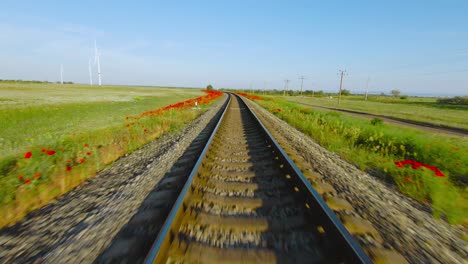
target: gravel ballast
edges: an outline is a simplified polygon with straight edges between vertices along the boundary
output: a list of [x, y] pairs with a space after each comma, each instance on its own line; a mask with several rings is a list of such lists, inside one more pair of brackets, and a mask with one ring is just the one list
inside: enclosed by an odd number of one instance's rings
[[15, 225], [0, 230], [0, 263], [91, 263], [111, 244], [113, 239], [127, 222], [136, 214], [143, 201], [161, 180], [165, 174], [182, 155], [192, 142], [213, 119], [219, 111], [227, 96], [225, 96], [209, 109], [176, 134], [167, 134], [154, 141], [150, 142], [140, 149], [119, 159], [110, 167], [97, 174], [95, 178], [88, 181], [46, 206], [30, 214], [24, 219]]
[[274, 130], [300, 154], [310, 166], [338, 191], [354, 208], [362, 217], [368, 220], [375, 226], [382, 236], [385, 242], [385, 246], [396, 250], [412, 263], [465, 263], [468, 256], [468, 244], [461, 238], [467, 234], [465, 227], [453, 226], [441, 220], [436, 220], [419, 204], [398, 192], [394, 187], [385, 184], [374, 177], [341, 159], [338, 155], [327, 150], [316, 143], [308, 136], [299, 131], [258, 105], [252, 102], [248, 102], [260, 117], [269, 130]]

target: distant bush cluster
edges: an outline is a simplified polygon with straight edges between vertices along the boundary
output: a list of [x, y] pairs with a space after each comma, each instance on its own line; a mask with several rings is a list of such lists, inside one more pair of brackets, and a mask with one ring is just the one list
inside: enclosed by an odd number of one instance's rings
[[51, 83], [47, 81], [30, 80], [7, 80], [9, 79], [4, 80], [0, 79], [0, 82], [9, 83]]
[[[0, 83], [36, 83], [49, 84], [54, 82], [45, 81], [33, 80], [12, 80], [4, 79], [6, 80], [0, 79]], [[73, 82], [64, 82], [64, 84], [73, 84]], [[61, 82], [56, 82], [59, 83]]]
[[351, 95], [351, 94], [350, 90], [345, 89], [344, 88], [341, 92], [342, 95], [346, 96]]
[[438, 98], [437, 101], [438, 103], [443, 104], [463, 105], [468, 105], [468, 96], [456, 96], [452, 98]]

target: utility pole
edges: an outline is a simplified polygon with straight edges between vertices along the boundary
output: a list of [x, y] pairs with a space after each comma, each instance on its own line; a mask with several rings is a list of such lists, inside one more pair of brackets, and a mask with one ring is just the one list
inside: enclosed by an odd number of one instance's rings
[[340, 103], [342, 90], [342, 86], [343, 78], [346, 73], [346, 71], [344, 70], [339, 70], [340, 74], [339, 72], [340, 76], [340, 87], [339, 91], [338, 106]]
[[285, 82], [285, 84], [283, 92], [283, 96], [287, 95], [286, 94], [286, 91], [288, 87], [288, 85], [290, 81], [291, 80], [286, 79]]
[[266, 93], [266, 81], [264, 81], [264, 85], [263, 89], [264, 87], [263, 91], [263, 95], [267, 94]]
[[366, 83], [366, 88], [365, 99], [367, 102], [368, 96], [368, 87], [370, 79], [370, 78], [369, 76]]
[[302, 98], [303, 88], [303, 80], [306, 78], [304, 76], [300, 76], [300, 78], [299, 78], [301, 81], [301, 86], [300, 95]]

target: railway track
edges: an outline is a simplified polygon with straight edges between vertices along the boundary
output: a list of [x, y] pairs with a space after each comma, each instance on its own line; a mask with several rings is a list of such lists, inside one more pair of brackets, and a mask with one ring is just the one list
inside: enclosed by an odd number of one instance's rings
[[236, 263], [240, 262], [285, 263], [371, 263], [371, 261], [305, 177], [242, 100], [238, 96], [232, 96], [228, 105], [182, 190], [146, 259], [146, 263]]

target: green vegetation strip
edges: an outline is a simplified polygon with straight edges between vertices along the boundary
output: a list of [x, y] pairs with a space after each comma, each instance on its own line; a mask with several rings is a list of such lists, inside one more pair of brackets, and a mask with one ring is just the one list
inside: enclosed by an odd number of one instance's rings
[[171, 104], [206, 94], [199, 90], [191, 89], [113, 87], [90, 87], [73, 85], [25, 84], [10, 87], [0, 85], [0, 97], [9, 99], [0, 103], [0, 118], [1, 122], [0, 139], [1, 152], [0, 157], [0, 227], [16, 222], [29, 212], [46, 204], [51, 200], [69, 191], [123, 155], [132, 152], [146, 143], [159, 137], [163, 134], [175, 132], [179, 130], [206, 110], [207, 104], [198, 109], [178, 105], [174, 108], [143, 116], [140, 114]]
[[386, 96], [370, 96], [368, 102], [364, 100], [363, 96], [343, 96], [339, 106], [335, 95], [332, 99], [325, 97], [311, 97], [289, 96], [283, 98], [289, 101], [313, 105], [357, 111], [367, 113], [399, 118], [407, 120], [432, 124], [436, 126], [444, 126], [464, 129], [468, 129], [468, 105], [456, 105], [439, 103], [436, 98], [424, 98], [408, 97], [404, 99]]
[[[468, 140], [431, 134], [426, 132], [384, 123], [377, 119], [370, 121], [364, 118], [343, 115], [332, 111], [328, 112], [309, 108], [282, 99], [257, 100], [257, 103], [298, 129], [308, 135], [321, 145], [334, 152], [360, 168], [388, 182], [395, 184], [401, 192], [423, 203], [432, 206], [434, 217], [441, 217], [454, 224], [468, 224], [468, 198], [466, 190], [468, 181]], [[403, 165], [398, 161], [408, 160], [415, 161], [417, 165]]]

